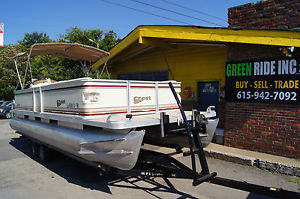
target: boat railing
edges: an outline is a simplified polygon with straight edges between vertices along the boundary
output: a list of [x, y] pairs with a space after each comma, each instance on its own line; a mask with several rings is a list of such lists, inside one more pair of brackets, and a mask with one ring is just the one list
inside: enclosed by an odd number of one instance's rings
[[[136, 85], [134, 84], [136, 83], [140, 84], [140, 82], [136, 82], [135, 80], [125, 80], [124, 83], [127, 82], [124, 86], [126, 90], [126, 112], [122, 113], [112, 113], [112, 115], [126, 115], [127, 118], [130, 118], [132, 116], [144, 115], [155, 114], [160, 112], [164, 112], [167, 110], [162, 110], [160, 106], [162, 102], [160, 99], [160, 95], [161, 93], [159, 91], [161, 84], [160, 82], [147, 82], [146, 89], [155, 89], [151, 91], [155, 94], [152, 97], [154, 103], [150, 105], [154, 108], [152, 110], [140, 111], [138, 111], [132, 110], [133, 103], [135, 94], [133, 89]], [[33, 87], [31, 87], [32, 91], [33, 98], [32, 105], [32, 111], [38, 113], [44, 113], [44, 93], [46, 89], [48, 90], [50, 85], [53, 84], [58, 84], [61, 82], [56, 82], [54, 83], [50, 83], [46, 85], [42, 84], [40, 85], [38, 84]], [[178, 110], [177, 106], [173, 107], [166, 111]], [[162, 87], [166, 86], [166, 82], [164, 82]], [[81, 78], [82, 79], [78, 79], [78, 81], [85, 80]], [[107, 117], [108, 121], [111, 119]], [[105, 81], [111, 81], [109, 80], [102, 80]], [[174, 105], [176, 105], [175, 102], [174, 100]], [[180, 98], [179, 94], [177, 93], [179, 97]], [[169, 89], [168, 91], [165, 92], [169, 92]]]

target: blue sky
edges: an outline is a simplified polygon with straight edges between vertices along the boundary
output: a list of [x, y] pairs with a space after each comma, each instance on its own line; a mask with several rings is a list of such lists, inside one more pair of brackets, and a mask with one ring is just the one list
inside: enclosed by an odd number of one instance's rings
[[[5, 23], [4, 40], [4, 45], [13, 44], [23, 39], [25, 33], [38, 32], [43, 32], [50, 36], [51, 39], [57, 39], [59, 35], [65, 33], [66, 29], [77, 26], [83, 29], [91, 29], [112, 30], [116, 32], [120, 38], [124, 37], [138, 25], [186, 25], [188, 24], [200, 26], [217, 27], [216, 23], [223, 27], [227, 27], [227, 8], [257, 1], [245, 0], [170, 0], [166, 1], [162, 0], [68, 0], [5, 0], [1, 2], [0, 23]], [[107, 3], [108, 1], [124, 5], [132, 8], [141, 10], [173, 19], [174, 21], [135, 11], [134, 10]], [[194, 19], [147, 6], [137, 2], [142, 2], [150, 4], [197, 18], [198, 19]], [[209, 14], [204, 15], [166, 3], [171, 2]], [[213, 24], [208, 23], [200, 20], [212, 22]], [[209, 15], [217, 17], [212, 19]], [[222, 20], [216, 19], [221, 18]]]

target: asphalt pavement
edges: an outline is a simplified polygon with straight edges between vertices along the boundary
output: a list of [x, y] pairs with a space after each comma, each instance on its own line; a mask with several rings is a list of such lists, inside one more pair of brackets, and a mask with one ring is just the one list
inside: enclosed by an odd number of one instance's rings
[[[119, 176], [112, 174], [108, 176], [99, 176], [96, 170], [76, 161], [57, 153], [55, 160], [47, 163], [41, 163], [32, 157], [30, 153], [28, 140], [18, 135], [9, 127], [8, 120], [4, 119], [0, 119], [0, 198], [7, 199], [27, 198], [34, 199], [62, 199], [66, 199], [71, 198], [73, 199], [108, 198], [199, 198], [203, 199], [210, 198], [212, 199], [217, 198], [245, 198], [249, 199], [262, 198], [270, 198], [264, 196], [239, 190], [229, 188], [207, 183], [194, 187], [191, 180], [179, 179], [146, 178], [126, 177]], [[292, 182], [290, 176], [264, 171], [257, 168], [233, 163], [211, 158], [207, 158], [210, 171], [216, 171], [218, 176], [267, 186], [280, 187], [292, 191], [300, 191], [299, 187], [296, 183]], [[175, 155], [177, 159], [185, 164], [190, 166], [190, 157], [186, 157]]]

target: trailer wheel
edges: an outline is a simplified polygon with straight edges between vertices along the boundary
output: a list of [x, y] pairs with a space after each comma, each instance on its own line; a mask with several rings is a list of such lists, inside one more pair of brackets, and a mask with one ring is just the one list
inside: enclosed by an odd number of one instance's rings
[[39, 153], [38, 152], [38, 144], [34, 142], [31, 142], [31, 150], [33, 157], [36, 157], [34, 158], [38, 157]]
[[39, 157], [42, 163], [43, 162], [48, 162], [50, 158], [49, 159], [50, 155], [49, 150], [46, 146], [42, 145], [40, 145], [39, 150]]

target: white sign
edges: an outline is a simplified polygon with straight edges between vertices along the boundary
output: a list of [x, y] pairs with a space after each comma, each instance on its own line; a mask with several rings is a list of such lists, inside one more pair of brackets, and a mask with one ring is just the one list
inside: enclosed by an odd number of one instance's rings
[[3, 47], [3, 42], [4, 28], [4, 24], [0, 24], [0, 47]]

